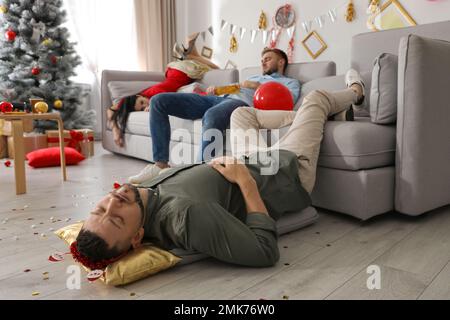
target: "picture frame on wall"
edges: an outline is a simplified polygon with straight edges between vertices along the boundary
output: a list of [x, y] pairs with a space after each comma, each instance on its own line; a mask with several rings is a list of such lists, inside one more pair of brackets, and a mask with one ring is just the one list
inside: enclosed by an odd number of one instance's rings
[[311, 31], [308, 35], [302, 42], [303, 45], [306, 50], [311, 57], [311, 58], [315, 60], [318, 57], [327, 49], [327, 45], [322, 38], [316, 31]]
[[201, 55], [206, 58], [209, 59], [211, 59], [213, 54], [213, 49], [212, 49], [208, 47], [204, 46], [202, 49]]
[[416, 22], [401, 4], [398, 0], [389, 0], [383, 4], [380, 9], [380, 13], [376, 15], [369, 20], [369, 25], [373, 31], [377, 31], [393, 29], [408, 27], [417, 25]]

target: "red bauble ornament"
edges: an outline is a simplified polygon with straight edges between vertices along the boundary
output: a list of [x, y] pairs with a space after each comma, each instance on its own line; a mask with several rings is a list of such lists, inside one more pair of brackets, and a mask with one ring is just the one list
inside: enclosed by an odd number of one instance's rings
[[5, 34], [7, 40], [11, 42], [15, 41], [16, 37], [17, 37], [17, 33], [12, 30], [8, 30]]
[[0, 112], [4, 112], [2, 113], [8, 112], [12, 112], [14, 108], [12, 104], [8, 102], [1, 102], [0, 105]]
[[37, 67], [34, 67], [32, 70], [32, 74], [36, 76], [40, 74], [41, 73], [41, 69]]
[[121, 188], [121, 184], [120, 184], [117, 182], [115, 182], [113, 186], [115, 190], [117, 190]]
[[292, 111], [294, 107], [293, 95], [286, 86], [277, 82], [267, 82], [269, 83], [262, 84], [257, 90], [254, 96], [254, 104], [255, 108], [262, 110], [281, 110]]
[[11, 160], [10, 162], [9, 160], [4, 163], [4, 164], [7, 168], [11, 167], [11, 163], [12, 165]]

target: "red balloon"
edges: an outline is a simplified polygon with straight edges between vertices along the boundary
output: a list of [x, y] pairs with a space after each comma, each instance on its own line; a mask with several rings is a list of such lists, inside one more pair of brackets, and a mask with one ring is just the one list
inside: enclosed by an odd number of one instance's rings
[[17, 35], [13, 30], [8, 30], [5, 34], [7, 40], [12, 42], [13, 41], [14, 41]]
[[284, 85], [280, 83], [276, 82], [267, 82], [269, 83], [262, 84], [257, 90], [254, 96], [254, 104], [255, 108], [262, 110], [282, 110], [291, 111], [294, 109], [294, 105], [293, 96], [289, 89]]
[[41, 72], [40, 68], [36, 67], [32, 69], [32, 74], [36, 76], [40, 74]]
[[14, 108], [12, 104], [8, 102], [1, 102], [0, 105], [0, 112], [4, 112], [2, 113], [8, 112], [12, 112]]

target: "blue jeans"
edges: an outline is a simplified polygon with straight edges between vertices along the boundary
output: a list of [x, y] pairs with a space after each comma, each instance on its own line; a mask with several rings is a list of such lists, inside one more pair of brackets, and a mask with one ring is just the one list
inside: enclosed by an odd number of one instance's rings
[[[150, 128], [152, 137], [153, 149], [153, 158], [154, 162], [163, 162], [167, 163], [169, 160], [169, 151], [171, 132], [169, 116], [173, 116], [185, 119], [192, 120], [203, 119], [201, 151], [201, 156], [198, 158], [202, 161], [207, 161], [211, 159], [204, 159], [203, 155], [204, 149], [213, 141], [204, 138], [204, 133], [210, 129], [216, 129], [223, 132], [229, 128], [231, 115], [236, 108], [243, 106], [248, 106], [245, 102], [238, 100], [229, 98], [213, 96], [203, 96], [196, 94], [172, 93], [163, 93], [155, 96], [151, 99], [150, 116]], [[215, 151], [210, 156], [215, 156]]]

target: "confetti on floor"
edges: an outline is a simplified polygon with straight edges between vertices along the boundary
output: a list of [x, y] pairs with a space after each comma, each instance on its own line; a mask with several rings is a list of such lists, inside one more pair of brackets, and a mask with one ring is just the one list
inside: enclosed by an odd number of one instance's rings
[[31, 269], [26, 269], [25, 268], [24, 273], [28, 273], [31, 272]]
[[130, 293], [131, 298], [132, 297], [136, 296], [136, 293]]
[[283, 300], [289, 300], [289, 296], [285, 295], [283, 296]]
[[35, 291], [37, 292], [32, 292], [32, 296], [39, 296], [40, 294], [40, 292]]

